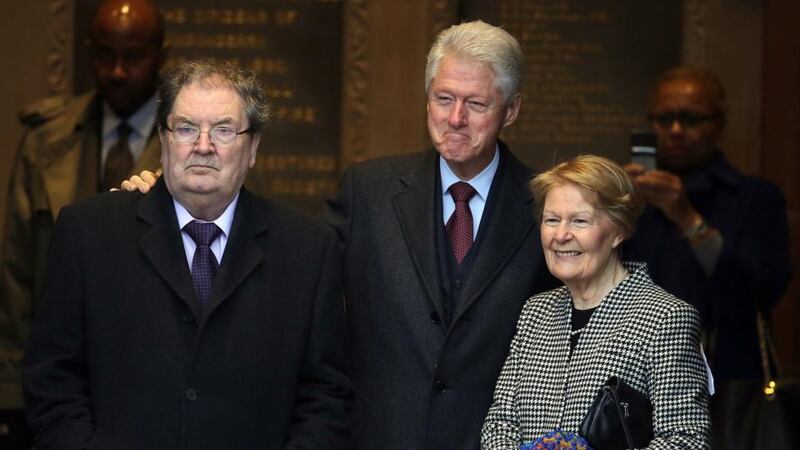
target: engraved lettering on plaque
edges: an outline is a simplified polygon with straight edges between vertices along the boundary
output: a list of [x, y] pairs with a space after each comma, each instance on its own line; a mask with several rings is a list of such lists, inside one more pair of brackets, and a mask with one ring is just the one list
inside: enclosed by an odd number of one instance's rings
[[160, 3], [164, 13], [168, 40], [171, 45], [168, 67], [197, 57], [223, 59], [253, 71], [262, 78], [272, 107], [272, 119], [262, 137], [256, 164], [248, 177], [246, 187], [256, 192], [314, 213], [321, 211], [323, 201], [334, 193], [338, 179], [338, 167], [340, 120], [342, 4], [338, 1], [324, 0], [293, 1], [289, 0], [231, 0], [224, 2], [209, 0], [164, 0]]
[[680, 44], [681, 2], [642, 2], [634, 0], [598, 0], [590, 2], [578, 2], [566, 0], [465, 0], [467, 17], [482, 19], [503, 27], [519, 40], [525, 56], [525, 81], [522, 89], [523, 101], [522, 111], [516, 123], [503, 131], [502, 136], [521, 159], [536, 168], [544, 168], [563, 158], [582, 152], [596, 152], [624, 162], [627, 158], [630, 129], [646, 127], [645, 115], [647, 94], [650, 84], [659, 73], [680, 61]]

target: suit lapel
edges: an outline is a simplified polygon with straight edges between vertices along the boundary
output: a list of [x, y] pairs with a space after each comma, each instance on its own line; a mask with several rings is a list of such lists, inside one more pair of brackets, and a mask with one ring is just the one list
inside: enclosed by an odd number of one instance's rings
[[552, 348], [551, 352], [550, 363], [558, 373], [568, 373], [568, 366], [570, 359], [570, 346], [572, 301], [568, 290], [565, 287], [560, 293], [557, 300], [552, 304], [552, 312], [554, 323], [547, 332], [536, 339], [545, 346], [541, 348]]
[[263, 259], [263, 253], [255, 238], [266, 230], [267, 226], [263, 217], [254, 213], [255, 209], [252, 204], [252, 196], [244, 190], [241, 191], [230, 234], [214, 284], [214, 289], [204, 314], [201, 314], [191, 277], [171, 196], [161, 178], [153, 189], [152, 194], [145, 196], [139, 208], [139, 217], [149, 225], [149, 229], [143, 235], [139, 244], [141, 249], [155, 269], [170, 287], [189, 307], [197, 317], [208, 317], [214, 309], [232, 294], [235, 290], [253, 271]]
[[209, 315], [237, 289], [251, 274], [264, 259], [264, 254], [256, 238], [267, 231], [267, 224], [263, 216], [256, 213], [253, 196], [243, 189], [240, 194], [236, 209], [229, 239], [226, 245], [221, 264], [214, 282], [214, 287], [207, 310]]
[[156, 271], [170, 287], [189, 307], [199, 317], [199, 308], [193, 286], [180, 231], [171, 196], [161, 178], [153, 189], [151, 194], [145, 196], [140, 205], [138, 213], [139, 218], [146, 222], [149, 226], [140, 239], [139, 246]]
[[395, 211], [402, 230], [404, 240], [409, 250], [414, 265], [431, 302], [440, 317], [446, 317], [442, 306], [439, 270], [436, 245], [435, 227], [436, 221], [434, 217], [435, 205], [435, 184], [437, 167], [436, 162], [437, 153], [431, 150], [418, 159], [418, 164], [399, 179], [400, 187], [394, 196], [393, 201]]
[[[453, 323], [480, 297], [489, 285], [500, 273], [530, 233], [534, 231], [533, 205], [525, 186], [529, 176], [528, 171], [501, 145], [504, 156], [500, 183], [496, 187], [497, 191], [489, 194], [498, 196], [492, 212], [475, 260], [466, 284], [463, 300], [456, 305]], [[533, 276], [533, 274], [523, 274], [523, 276]]]

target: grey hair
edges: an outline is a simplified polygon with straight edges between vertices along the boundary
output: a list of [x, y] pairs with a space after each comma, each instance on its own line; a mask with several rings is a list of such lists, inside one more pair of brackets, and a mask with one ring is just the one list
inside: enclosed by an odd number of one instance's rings
[[511, 34], [500, 28], [479, 20], [454, 25], [441, 32], [432, 46], [427, 57], [427, 62], [425, 76], [425, 93], [429, 93], [431, 81], [436, 76], [440, 62], [444, 56], [449, 55], [489, 65], [495, 76], [495, 85], [503, 95], [505, 104], [511, 104], [516, 96], [520, 93], [523, 71], [523, 54], [518, 41]]
[[241, 97], [245, 104], [245, 114], [249, 123], [249, 131], [253, 134], [260, 133], [266, 125], [270, 117], [270, 109], [263, 86], [254, 73], [240, 68], [229, 62], [207, 59], [203, 59], [185, 62], [168, 71], [159, 84], [159, 101], [157, 115], [159, 125], [162, 129], [168, 126], [167, 119], [173, 108], [175, 100], [181, 89], [186, 86], [198, 83], [211, 87], [225, 86], [233, 89]]

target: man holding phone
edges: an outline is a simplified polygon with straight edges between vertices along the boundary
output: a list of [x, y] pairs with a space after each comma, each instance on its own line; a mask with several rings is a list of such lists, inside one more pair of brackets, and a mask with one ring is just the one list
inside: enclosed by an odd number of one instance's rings
[[734, 380], [758, 380], [762, 376], [755, 323], [756, 310], [766, 313], [780, 300], [791, 274], [785, 201], [779, 189], [768, 181], [744, 175], [728, 162], [717, 144], [725, 124], [726, 115], [725, 94], [720, 81], [705, 69], [679, 67], [662, 74], [651, 93], [648, 117], [657, 139], [657, 170], [647, 170], [641, 164], [631, 163], [624, 167], [646, 200], [648, 205], [638, 224], [636, 233], [626, 246], [626, 258], [647, 261], [653, 281], [671, 293], [690, 302], [701, 312], [708, 340], [707, 349], [719, 394], [724, 394], [726, 382]]

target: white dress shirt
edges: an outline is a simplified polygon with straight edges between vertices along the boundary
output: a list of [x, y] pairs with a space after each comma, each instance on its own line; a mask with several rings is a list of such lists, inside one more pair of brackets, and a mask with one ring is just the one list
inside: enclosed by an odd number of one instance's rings
[[443, 221], [445, 225], [455, 210], [455, 203], [448, 189], [457, 182], [462, 181], [466, 182], [472, 186], [476, 193], [469, 201], [469, 205], [473, 220], [473, 240], [476, 239], [482, 217], [493, 179], [497, 171], [499, 164], [499, 149], [496, 147], [493, 159], [479, 174], [469, 180], [462, 180], [454, 174], [443, 158], [439, 157], [440, 176], [442, 185], [442, 205]]
[[[224, 252], [230, 232], [239, 194], [238, 193], [224, 211], [217, 219], [213, 221], [222, 231], [218, 237], [211, 242], [210, 247], [218, 262], [221, 265]], [[173, 198], [173, 203], [177, 217], [188, 265], [191, 272], [193, 258], [196, 248], [196, 244], [189, 234], [183, 230], [185, 225], [194, 220], [201, 222], [208, 222], [199, 219], [195, 219], [178, 201]]]

